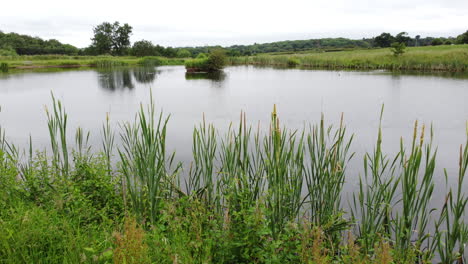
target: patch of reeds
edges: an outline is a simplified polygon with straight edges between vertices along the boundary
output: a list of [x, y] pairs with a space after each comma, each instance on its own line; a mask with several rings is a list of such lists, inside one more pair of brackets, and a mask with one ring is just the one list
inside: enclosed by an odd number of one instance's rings
[[98, 68], [109, 68], [123, 66], [129, 65], [124, 61], [112, 59], [99, 59], [94, 61], [90, 64]]
[[302, 53], [286, 55], [273, 55], [265, 54], [247, 57], [236, 57], [230, 58], [230, 63], [235, 65], [242, 64], [246, 64], [270, 66], [295, 66], [315, 68], [340, 69], [349, 69], [372, 70], [377, 69], [400, 70], [425, 71], [440, 71], [463, 72], [468, 71], [468, 55], [466, 46], [460, 45], [455, 45], [448, 47], [424, 47], [408, 48], [406, 53], [398, 57], [393, 56], [389, 49], [356, 50], [350, 51], [333, 52], [311, 53]]

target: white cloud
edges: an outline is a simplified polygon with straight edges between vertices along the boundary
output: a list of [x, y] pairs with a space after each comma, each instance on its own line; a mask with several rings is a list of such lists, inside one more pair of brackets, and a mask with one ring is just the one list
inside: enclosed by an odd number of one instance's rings
[[398, 0], [388, 1], [354, 0], [291, 0], [287, 1], [269, 0], [249, 0], [227, 1], [216, 0], [178, 1], [160, 1], [84, 0], [77, 2], [52, 0], [30, 1], [7, 1], [2, 4], [2, 16], [0, 16], [0, 30], [28, 34], [45, 38], [53, 38], [82, 47], [89, 45], [93, 26], [105, 21], [118, 21], [132, 25], [134, 29], [132, 40], [146, 39], [165, 46], [220, 45], [242, 44], [289, 39], [300, 39], [342, 36], [352, 38], [371, 37], [384, 31], [394, 33], [405, 31], [411, 35], [454, 36], [467, 30], [468, 12], [468, 0]]

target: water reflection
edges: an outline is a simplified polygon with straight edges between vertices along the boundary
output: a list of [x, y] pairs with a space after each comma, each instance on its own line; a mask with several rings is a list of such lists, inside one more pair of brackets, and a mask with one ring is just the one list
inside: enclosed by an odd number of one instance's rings
[[185, 76], [186, 80], [210, 80], [214, 82], [223, 82], [226, 78], [227, 74], [223, 71], [217, 71], [219, 72], [205, 73], [186, 73]]
[[145, 84], [154, 82], [158, 73], [155, 67], [139, 67], [130, 69], [128, 68], [124, 68], [102, 69], [98, 70], [98, 78], [99, 86], [104, 89], [113, 91], [120, 90], [131, 90], [135, 88], [135, 82]]
[[127, 89], [131, 90], [134, 88], [134, 84], [132, 80], [131, 74], [129, 69], [103, 69], [98, 71], [98, 81], [101, 88], [113, 91], [118, 90], [123, 90]]
[[157, 74], [159, 73], [156, 69], [155, 67], [140, 67], [138, 68], [134, 68], [133, 71], [133, 75], [135, 79], [137, 82], [145, 84], [146, 83], [150, 83], [154, 82], [155, 79]]

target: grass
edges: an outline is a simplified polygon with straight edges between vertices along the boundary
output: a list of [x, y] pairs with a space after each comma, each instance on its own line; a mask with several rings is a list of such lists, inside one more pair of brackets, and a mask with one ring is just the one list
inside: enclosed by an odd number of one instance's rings
[[229, 58], [231, 64], [246, 64], [276, 66], [293, 66], [338, 69], [378, 69], [401, 70], [428, 71], [443, 71], [464, 72], [468, 70], [468, 45], [445, 45], [443, 46], [419, 47], [413, 47], [407, 48], [404, 54], [397, 57], [393, 56], [390, 48], [329, 52], [302, 53], [285, 55], [261, 55], [246, 57], [233, 57]]
[[175, 163], [175, 153], [167, 153], [166, 138], [170, 117], [156, 111], [154, 103], [141, 107], [133, 123], [121, 123], [117, 141], [108, 116], [101, 131], [102, 147], [100, 151], [90, 151], [88, 144], [89, 133], [80, 128], [75, 133], [76, 149], [70, 149], [67, 139], [67, 114], [61, 102], [52, 97], [52, 106], [47, 114], [51, 142], [50, 153], [34, 149], [31, 141], [25, 158], [12, 143], [6, 141], [4, 129], [0, 129], [0, 263], [163, 263], [427, 263], [439, 259], [444, 263], [462, 263], [466, 258], [463, 245], [468, 242], [468, 227], [463, 217], [468, 199], [462, 189], [468, 165], [468, 127], [466, 132], [467, 140], [460, 150], [458, 179], [456, 186], [449, 186], [443, 208], [433, 208], [430, 204], [434, 187], [434, 171], [437, 161], [437, 153], [432, 145], [432, 131], [428, 133], [416, 123], [409, 146], [402, 141], [398, 152], [389, 158], [382, 149], [383, 136], [380, 125], [374, 151], [363, 156], [363, 175], [350, 203], [351, 212], [346, 212], [342, 199], [344, 183], [350, 175], [346, 170], [349, 160], [356, 158], [351, 151], [353, 136], [348, 134], [343, 118], [336, 127], [326, 125], [324, 119], [301, 130], [292, 130], [282, 126], [275, 106], [272, 113], [269, 132], [262, 132], [247, 125], [246, 115], [241, 113], [238, 125], [232, 124], [226, 134], [222, 135], [204, 120], [193, 132], [193, 160], [188, 171], [184, 173], [182, 164]]
[[[164, 65], [184, 65], [184, 59], [177, 59], [155, 57], [146, 57], [142, 58], [127, 56], [122, 57], [102, 56], [78, 56], [56, 55], [35, 55], [33, 56], [0, 56], [0, 61], [3, 61], [9, 64], [10, 68], [28, 68], [67, 67], [95, 67], [104, 68], [128, 65], [128, 66], [145, 65], [157, 66]], [[154, 62], [156, 58], [157, 58], [158, 62], [156, 65]]]

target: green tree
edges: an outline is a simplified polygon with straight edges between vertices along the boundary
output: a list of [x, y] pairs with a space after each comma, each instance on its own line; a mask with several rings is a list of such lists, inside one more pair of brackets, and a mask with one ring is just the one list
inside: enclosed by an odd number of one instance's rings
[[112, 24], [108, 22], [104, 22], [93, 29], [94, 33], [94, 37], [92, 39], [92, 45], [97, 54], [102, 54], [123, 55], [130, 46], [130, 36], [132, 32], [132, 27], [127, 24], [120, 26], [120, 23], [116, 21]]
[[465, 33], [461, 34], [458, 36], [457, 37], [457, 43], [460, 44], [468, 44], [468, 29]]
[[408, 35], [408, 33], [406, 32], [402, 32], [398, 33], [395, 37], [395, 41], [399, 43], [405, 43], [407, 45], [411, 39]]
[[443, 43], [443, 41], [439, 38], [435, 38], [437, 39], [432, 40], [431, 45], [435, 46], [442, 45]]
[[177, 57], [180, 58], [188, 58], [192, 56], [191, 52], [189, 50], [185, 49], [179, 49], [177, 52]]
[[389, 33], [382, 33], [382, 34], [374, 38], [374, 42], [376, 46], [381, 47], [390, 47], [393, 42], [395, 42], [395, 38]]
[[226, 57], [226, 52], [222, 49], [215, 49], [211, 51], [209, 55], [207, 64], [209, 72], [210, 71], [217, 71], [223, 69], [225, 65], [227, 60]]
[[155, 47], [151, 41], [143, 40], [139, 41], [137, 41], [133, 44], [132, 51], [132, 55], [140, 57], [147, 56], [151, 56], [155, 55]]
[[394, 56], [397, 57], [401, 56], [405, 51], [406, 47], [405, 43], [401, 42], [395, 42], [391, 44], [391, 50]]

